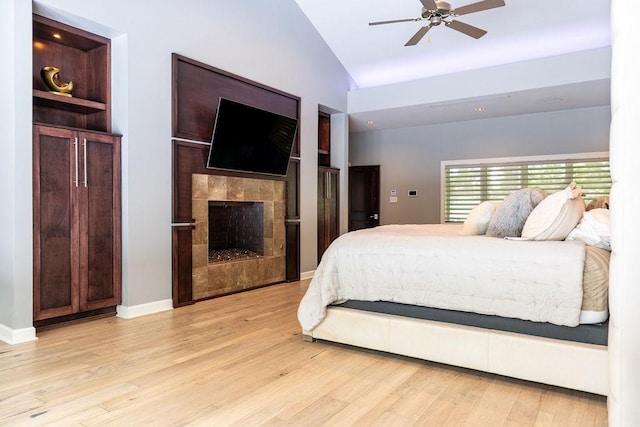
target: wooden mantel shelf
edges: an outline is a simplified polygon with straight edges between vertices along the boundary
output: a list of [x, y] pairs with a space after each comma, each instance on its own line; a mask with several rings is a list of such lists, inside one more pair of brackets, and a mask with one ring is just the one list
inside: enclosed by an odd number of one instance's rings
[[85, 114], [106, 111], [106, 104], [104, 103], [79, 98], [62, 96], [50, 92], [34, 89], [33, 94], [33, 99], [34, 105], [58, 109]]

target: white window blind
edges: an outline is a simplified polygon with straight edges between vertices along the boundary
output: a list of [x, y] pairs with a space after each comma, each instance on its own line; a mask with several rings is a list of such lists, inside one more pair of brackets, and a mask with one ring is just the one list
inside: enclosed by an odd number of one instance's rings
[[581, 186], [587, 203], [594, 198], [609, 194], [611, 183], [608, 157], [595, 159], [576, 159], [566, 160], [513, 162], [473, 165], [466, 164], [462, 165], [448, 164], [444, 166], [444, 222], [461, 222], [465, 220], [470, 210], [478, 204], [486, 200], [500, 202], [511, 192], [525, 187], [539, 187], [551, 194], [563, 189], [573, 180]]

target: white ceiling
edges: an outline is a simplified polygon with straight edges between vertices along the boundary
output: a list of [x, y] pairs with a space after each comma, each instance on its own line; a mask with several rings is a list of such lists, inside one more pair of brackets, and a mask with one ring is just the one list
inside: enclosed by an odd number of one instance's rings
[[505, 93], [493, 96], [469, 98], [447, 102], [424, 104], [356, 113], [349, 114], [350, 131], [355, 132], [407, 127], [509, 116], [527, 114], [610, 105], [610, 79], [605, 79]]
[[[530, 0], [505, 0], [506, 6], [461, 16], [455, 19], [483, 29], [488, 32], [483, 38], [475, 39], [442, 25], [432, 28], [417, 46], [404, 47], [407, 40], [427, 22], [408, 22], [374, 26], [369, 26], [368, 22], [419, 17], [422, 5], [419, 0], [295, 0], [344, 66], [359, 89], [410, 81], [424, 78], [610, 46], [610, 2], [606, 0], [557, 0], [553, 2], [542, 2]], [[588, 83], [558, 86], [537, 91], [525, 91], [490, 100], [483, 100], [483, 106], [490, 102], [492, 108], [484, 114], [483, 118], [609, 104], [608, 80]], [[477, 98], [451, 104], [418, 106], [352, 115], [350, 123], [353, 131], [366, 130], [366, 122], [371, 119], [381, 128], [410, 126], [478, 118], [471, 107], [479, 102]], [[448, 0], [453, 9], [475, 2], [473, 0]]]

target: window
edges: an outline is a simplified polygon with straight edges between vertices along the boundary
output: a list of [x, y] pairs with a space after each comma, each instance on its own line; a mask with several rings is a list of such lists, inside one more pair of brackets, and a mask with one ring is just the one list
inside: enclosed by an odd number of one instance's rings
[[611, 183], [608, 153], [592, 153], [584, 155], [571, 155], [569, 159], [556, 156], [541, 156], [513, 159], [488, 159], [465, 161], [452, 161], [442, 162], [443, 176], [443, 218], [445, 222], [463, 222], [472, 208], [486, 200], [501, 202], [510, 192], [527, 187], [541, 187], [550, 194], [563, 189], [573, 180], [581, 186], [587, 203], [598, 196], [609, 194]]

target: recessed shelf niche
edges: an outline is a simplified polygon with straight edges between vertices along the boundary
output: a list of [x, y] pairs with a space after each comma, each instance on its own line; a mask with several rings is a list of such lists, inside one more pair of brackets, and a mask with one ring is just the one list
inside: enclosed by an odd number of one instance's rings
[[[35, 122], [110, 132], [110, 91], [110, 40], [105, 38], [35, 14], [33, 20], [33, 113]], [[59, 78], [65, 82], [73, 81], [74, 87], [71, 98], [51, 92], [42, 79], [39, 71], [45, 66], [54, 66], [60, 69]]]

